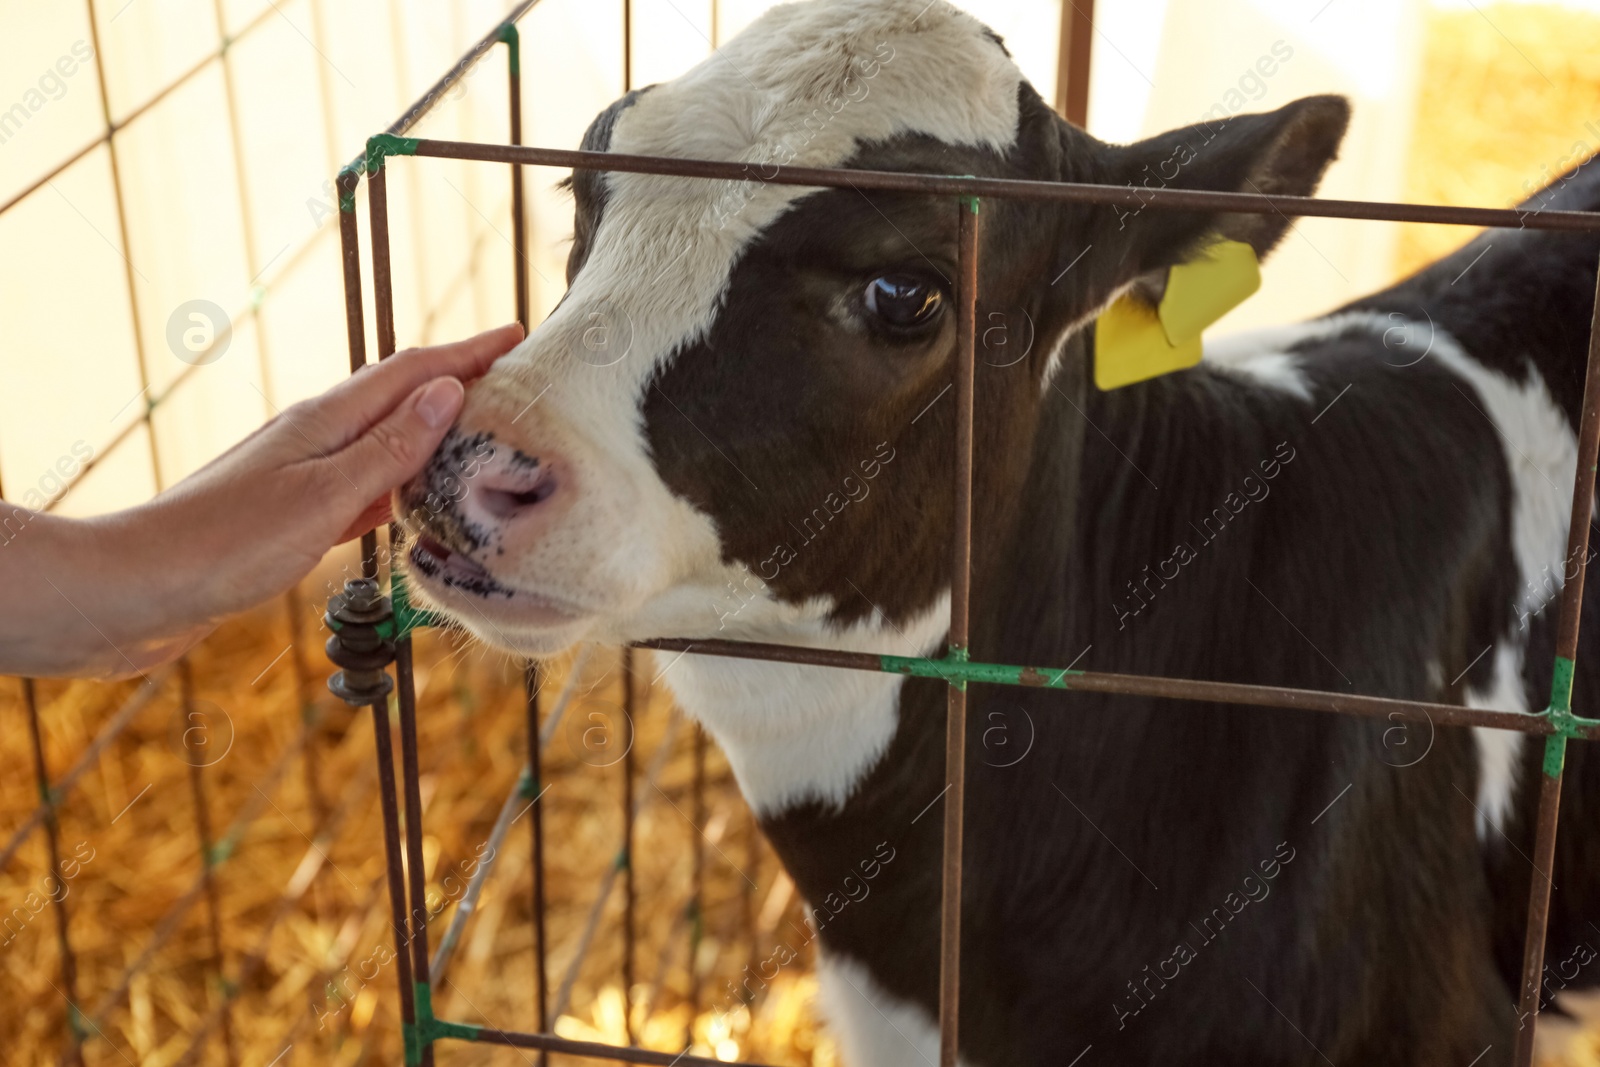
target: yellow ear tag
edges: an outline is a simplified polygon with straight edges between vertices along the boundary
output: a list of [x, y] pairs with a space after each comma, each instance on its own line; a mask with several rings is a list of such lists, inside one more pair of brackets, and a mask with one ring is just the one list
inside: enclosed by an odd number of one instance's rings
[[1095, 384], [1102, 390], [1109, 390], [1197, 365], [1202, 357], [1201, 333], [1260, 287], [1259, 265], [1252, 246], [1238, 241], [1218, 241], [1194, 260], [1170, 268], [1164, 297], [1156, 310], [1128, 294], [1121, 297], [1097, 318], [1094, 363]]

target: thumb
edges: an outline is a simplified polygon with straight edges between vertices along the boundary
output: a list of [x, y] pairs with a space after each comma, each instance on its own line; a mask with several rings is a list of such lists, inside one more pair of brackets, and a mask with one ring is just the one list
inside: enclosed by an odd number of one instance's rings
[[416, 389], [387, 416], [342, 450], [329, 458], [344, 478], [339, 481], [351, 483], [358, 492], [352, 506], [359, 509], [403, 483], [421, 470], [441, 442], [464, 403], [464, 387], [457, 378], [441, 376]]

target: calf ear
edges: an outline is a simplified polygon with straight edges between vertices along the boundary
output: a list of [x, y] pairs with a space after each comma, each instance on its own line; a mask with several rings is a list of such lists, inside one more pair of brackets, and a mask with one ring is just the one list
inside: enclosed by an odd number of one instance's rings
[[[1111, 148], [1108, 160], [1111, 181], [1141, 189], [1163, 188], [1309, 196], [1334, 158], [1349, 122], [1350, 107], [1344, 97], [1325, 95], [1303, 98], [1270, 113], [1240, 115], [1175, 130], [1130, 145]], [[1121, 264], [1122, 283], [1181, 262], [1219, 238], [1245, 242], [1263, 259], [1285, 234], [1291, 218], [1276, 212], [1263, 215], [1179, 211], [1136, 205], [1115, 208], [1110, 233], [1101, 236], [1128, 251]]]

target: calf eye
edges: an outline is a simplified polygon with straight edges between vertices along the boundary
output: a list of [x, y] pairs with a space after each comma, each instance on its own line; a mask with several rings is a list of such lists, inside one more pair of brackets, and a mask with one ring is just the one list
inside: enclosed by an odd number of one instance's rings
[[866, 287], [864, 300], [867, 310], [888, 326], [898, 329], [909, 329], [925, 325], [933, 321], [942, 310], [943, 296], [939, 288], [916, 275], [905, 273], [891, 273], [874, 278]]

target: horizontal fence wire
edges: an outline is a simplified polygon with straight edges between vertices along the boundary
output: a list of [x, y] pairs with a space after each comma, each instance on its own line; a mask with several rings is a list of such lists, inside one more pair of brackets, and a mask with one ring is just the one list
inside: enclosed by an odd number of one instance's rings
[[[712, 639], [667, 638], [638, 642], [639, 648], [867, 671], [877, 671], [959, 682], [1000, 684], [1193, 701], [1242, 704], [1457, 726], [1484, 726], [1546, 737], [1560, 730], [1548, 717], [1539, 714], [1497, 711], [1437, 703], [1294, 688], [1055, 668], [1003, 665], [947, 658], [911, 657], [787, 645]], [[1600, 739], [1600, 722], [1580, 718], [1573, 726], [1573, 736]]]
[[824, 168], [500, 145], [379, 135], [369, 142], [369, 154], [404, 155], [725, 180], [795, 186], [844, 188], [961, 197], [977, 196], [1010, 199], [1215, 212], [1585, 232], [1600, 232], [1600, 212], [1525, 210], [1390, 202], [1339, 200], [1300, 196], [944, 175], [831, 167]]

